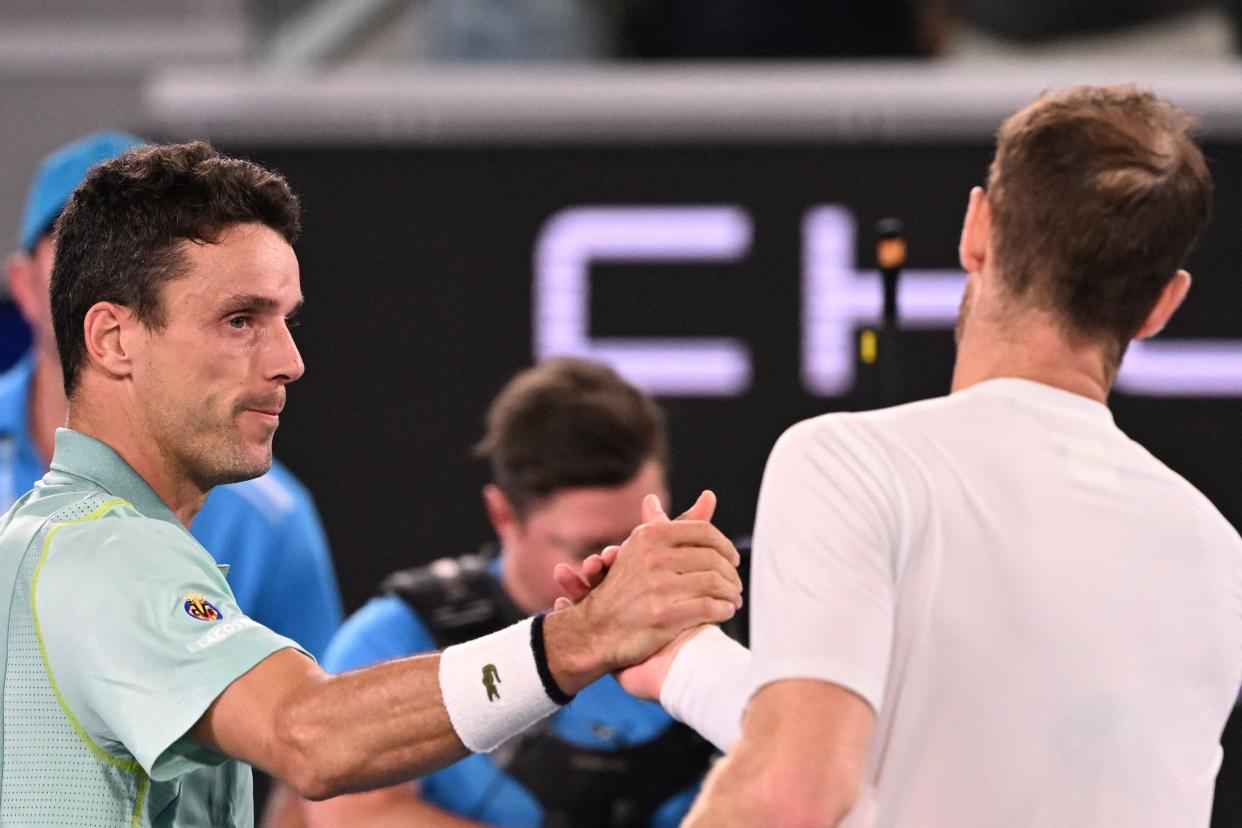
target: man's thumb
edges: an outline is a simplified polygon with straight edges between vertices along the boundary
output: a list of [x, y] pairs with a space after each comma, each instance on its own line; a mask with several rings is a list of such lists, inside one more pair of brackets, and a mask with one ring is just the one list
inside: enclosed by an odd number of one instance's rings
[[668, 522], [669, 519], [662, 506], [658, 496], [654, 494], [649, 494], [644, 497], [642, 504], [642, 523], [664, 522]]
[[713, 491], [704, 490], [691, 508], [684, 512], [678, 519], [709, 521], [712, 519], [717, 503], [717, 499]]

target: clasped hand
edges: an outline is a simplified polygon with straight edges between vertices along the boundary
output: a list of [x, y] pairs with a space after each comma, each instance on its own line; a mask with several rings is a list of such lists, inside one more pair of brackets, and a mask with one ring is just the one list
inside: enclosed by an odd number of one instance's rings
[[556, 611], [576, 605], [599, 618], [606, 617], [616, 634], [613, 671], [625, 690], [640, 698], [657, 699], [666, 673], [678, 648], [705, 625], [727, 621], [742, 605], [742, 584], [736, 569], [740, 559], [732, 543], [710, 523], [717, 502], [714, 493], [705, 490], [690, 510], [671, 522], [655, 495], [648, 495], [643, 502], [643, 522], [621, 546], [611, 546], [586, 558], [578, 569], [561, 563], [553, 574], [565, 597], [557, 598]]

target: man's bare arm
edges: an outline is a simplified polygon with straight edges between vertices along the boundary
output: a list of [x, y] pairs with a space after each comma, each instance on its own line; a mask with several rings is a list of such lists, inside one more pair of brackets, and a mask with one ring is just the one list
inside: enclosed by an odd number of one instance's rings
[[393, 661], [338, 676], [328, 676], [310, 659], [291, 649], [274, 653], [227, 688], [188, 734], [192, 739], [219, 752], [257, 766], [288, 782], [302, 796], [315, 799], [391, 784], [456, 761], [468, 753], [452, 727], [442, 702], [438, 679], [439, 656], [435, 654]]
[[455, 815], [419, 798], [415, 784], [409, 783], [373, 791], [338, 797], [320, 802], [301, 803], [307, 818], [307, 828], [338, 828], [342, 826], [356, 825], [373, 828], [485, 828], [485, 824]]
[[[271, 655], [224, 691], [189, 733], [191, 738], [220, 752], [258, 766], [289, 782], [303, 797], [318, 799], [393, 784], [457, 761], [468, 752], [453, 727], [441, 698], [438, 655], [401, 659], [339, 676], [328, 676], [310, 660], [290, 649]], [[574, 607], [547, 616], [543, 634], [551, 677], [562, 691], [571, 695], [606, 673], [647, 657], [688, 627], [729, 618], [741, 602], [736, 550], [713, 526], [700, 520], [639, 526], [621, 548], [607, 582]]]
[[749, 828], [762, 825], [783, 828], [823, 828], [836, 825], [854, 806], [859, 786], [865, 747], [874, 723], [874, 711], [862, 698], [838, 685], [818, 680], [786, 680], [767, 685], [754, 695], [747, 710], [741, 736], [735, 747], [713, 770], [683, 826], [687, 828]]

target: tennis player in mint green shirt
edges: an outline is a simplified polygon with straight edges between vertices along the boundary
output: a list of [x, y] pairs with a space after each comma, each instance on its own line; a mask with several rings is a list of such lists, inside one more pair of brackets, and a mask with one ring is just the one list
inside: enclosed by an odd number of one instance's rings
[[669, 522], [655, 502], [647, 504], [646, 521], [623, 545], [603, 584], [577, 605], [429, 655], [397, 660], [329, 677], [295, 644], [243, 616], [216, 564], [185, 530], [213, 486], [257, 477], [267, 471], [287, 389], [305, 370], [289, 325], [303, 298], [293, 242], [300, 222], [298, 202], [280, 176], [197, 143], [139, 148], [92, 168], [59, 219], [49, 302], [69, 407], [48, 475], [0, 520], [0, 662], [0, 824], [7, 826], [251, 826], [249, 764], [261, 766], [312, 800], [394, 784], [452, 763], [472, 751], [488, 751], [571, 700], [575, 692], [606, 673], [645, 660], [688, 628], [729, 618], [740, 601], [736, 549], [708, 522], [715, 502], [704, 497], [684, 521]]
[[[9, 609], [4, 662], [3, 784], [0, 788], [0, 822], [6, 825], [162, 825], [171, 805], [178, 825], [230, 826], [253, 822], [250, 768], [185, 738], [185, 734], [223, 689], [275, 651], [299, 646], [249, 619], [238, 608], [223, 572], [143, 479], [108, 446], [83, 434], [60, 428], [51, 470], [11, 513], [0, 535], [0, 590], [19, 597]], [[53, 778], [46, 771], [48, 761], [61, 769]]]

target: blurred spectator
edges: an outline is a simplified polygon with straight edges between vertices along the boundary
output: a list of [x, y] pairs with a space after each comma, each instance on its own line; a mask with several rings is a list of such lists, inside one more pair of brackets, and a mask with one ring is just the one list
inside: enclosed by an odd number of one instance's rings
[[[521, 373], [505, 387], [489, 409], [487, 433], [478, 451], [491, 460], [494, 482], [483, 491], [487, 512], [501, 546], [476, 554], [447, 558], [391, 576], [384, 591], [343, 624], [323, 665], [335, 673], [385, 660], [438, 649], [493, 631], [551, 606], [560, 591], [551, 573], [558, 562], [575, 564], [610, 543], [620, 543], [640, 520], [642, 497], [655, 492], [665, 500], [666, 451], [662, 417], [655, 404], [609, 369], [577, 359], [559, 359]], [[480, 825], [616, 828], [673, 828], [686, 814], [713, 752], [711, 746], [652, 703], [629, 697], [610, 676], [580, 692], [573, 702], [492, 753], [475, 755], [413, 783], [307, 805], [312, 825]]]
[[588, 60], [612, 55], [616, 49], [612, 27], [601, 3], [590, 0], [419, 0], [414, 9], [412, 54], [415, 59], [445, 61], [527, 61]]

